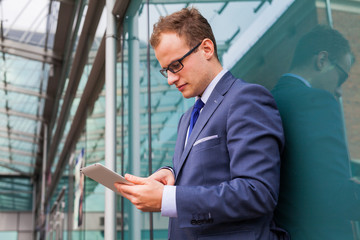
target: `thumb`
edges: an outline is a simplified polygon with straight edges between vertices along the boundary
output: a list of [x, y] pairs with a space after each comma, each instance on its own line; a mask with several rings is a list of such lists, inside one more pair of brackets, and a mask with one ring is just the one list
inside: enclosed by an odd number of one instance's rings
[[141, 177], [139, 177], [129, 174], [125, 174], [125, 179], [137, 185], [145, 185], [146, 183], [146, 179]]

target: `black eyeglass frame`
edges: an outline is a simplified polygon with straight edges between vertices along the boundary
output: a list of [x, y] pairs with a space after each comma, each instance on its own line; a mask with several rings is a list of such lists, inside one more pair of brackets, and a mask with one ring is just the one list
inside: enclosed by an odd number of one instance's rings
[[[167, 70], [173, 73], [176, 73], [180, 71], [184, 68], [184, 66], [182, 62], [185, 58], [191, 54], [196, 49], [202, 44], [202, 41], [199, 43], [185, 54], [184, 56], [179, 59], [173, 61], [165, 68], [160, 69], [160, 73], [166, 78], [168, 78]], [[177, 70], [176, 71], [171, 68], [171, 67], [175, 62], [177, 62], [182, 66]]]
[[349, 73], [342, 67], [336, 62], [335, 61], [331, 63], [336, 67], [336, 68], [340, 70], [340, 71], [343, 75], [345, 77], [341, 77], [339, 80], [338, 84], [339, 88], [348, 78], [349, 77]]

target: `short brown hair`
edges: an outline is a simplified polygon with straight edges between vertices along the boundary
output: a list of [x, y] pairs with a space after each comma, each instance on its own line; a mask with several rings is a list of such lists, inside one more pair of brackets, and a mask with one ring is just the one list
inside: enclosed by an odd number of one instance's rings
[[290, 69], [305, 65], [310, 61], [313, 56], [318, 54], [322, 51], [327, 51], [329, 55], [329, 59], [337, 61], [342, 57], [351, 52], [350, 46], [348, 40], [338, 31], [328, 26], [324, 25], [317, 25], [308, 33], [301, 38], [298, 43], [295, 51]]
[[183, 9], [170, 15], [164, 17], [160, 17], [159, 21], [155, 25], [154, 23], [153, 32], [151, 36], [150, 43], [155, 49], [160, 42], [160, 38], [162, 33], [167, 33], [171, 32], [176, 33], [180, 37], [185, 37], [186, 42], [189, 47], [193, 47], [204, 39], [209, 38], [213, 42], [214, 46], [215, 55], [218, 59], [217, 48], [215, 38], [210, 25], [206, 19], [201, 14], [196, 8], [183, 8]]

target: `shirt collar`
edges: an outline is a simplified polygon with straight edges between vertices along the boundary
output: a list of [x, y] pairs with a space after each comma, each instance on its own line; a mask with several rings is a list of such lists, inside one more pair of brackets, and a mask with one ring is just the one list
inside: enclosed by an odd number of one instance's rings
[[282, 77], [291, 77], [296, 78], [301, 81], [307, 86], [311, 88], [312, 87], [311, 85], [307, 80], [300, 76], [292, 73], [285, 73], [287, 74], [283, 74]]
[[[227, 69], [223, 69], [210, 83], [207, 87], [203, 93], [201, 97], [202, 103], [203, 101], [205, 105], [207, 101], [215, 87], [220, 80], [228, 70]], [[200, 98], [197, 95], [196, 100]]]

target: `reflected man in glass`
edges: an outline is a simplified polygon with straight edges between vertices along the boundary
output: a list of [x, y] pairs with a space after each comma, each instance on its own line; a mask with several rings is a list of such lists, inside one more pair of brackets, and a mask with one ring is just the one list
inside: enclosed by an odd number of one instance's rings
[[350, 161], [346, 142], [342, 115], [338, 98], [341, 94], [341, 86], [346, 80], [354, 59], [348, 42], [338, 31], [326, 26], [317, 26], [300, 40], [295, 51], [290, 71], [282, 76], [272, 91], [274, 97], [277, 103], [283, 122], [286, 143], [284, 156], [282, 161], [280, 193], [278, 205], [275, 214], [275, 220], [282, 227], [288, 230], [293, 240], [347, 240], [353, 239], [351, 220], [360, 220], [360, 185], [351, 180], [350, 167]]

